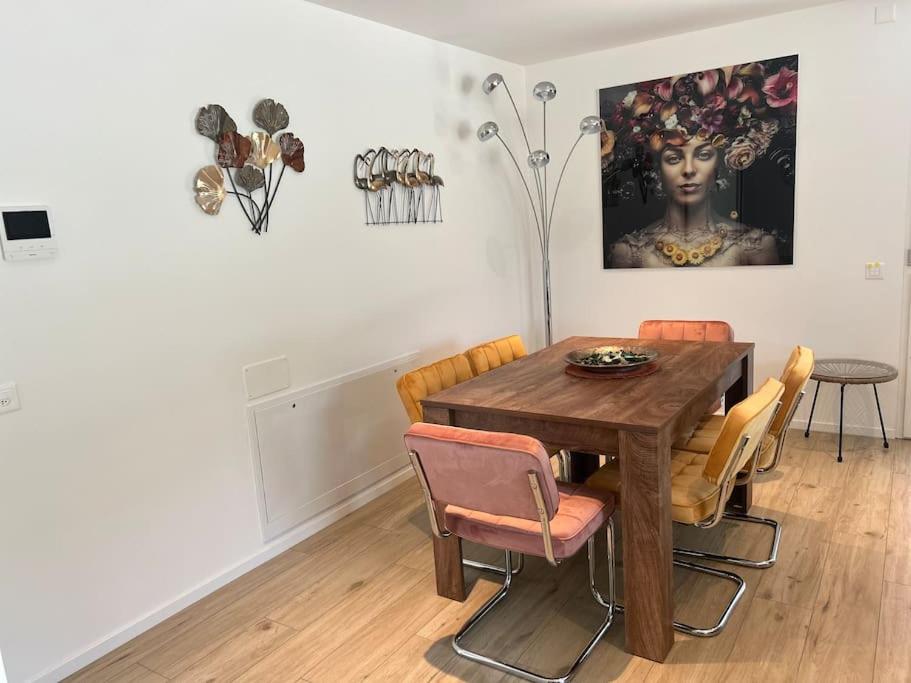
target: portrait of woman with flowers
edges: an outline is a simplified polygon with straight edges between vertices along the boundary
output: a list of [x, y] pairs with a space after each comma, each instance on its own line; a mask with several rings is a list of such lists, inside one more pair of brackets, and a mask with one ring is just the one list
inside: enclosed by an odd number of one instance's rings
[[777, 265], [793, 263], [794, 191], [798, 86], [798, 56], [792, 55], [601, 89], [600, 103], [603, 126], [601, 139], [602, 209], [605, 268]]

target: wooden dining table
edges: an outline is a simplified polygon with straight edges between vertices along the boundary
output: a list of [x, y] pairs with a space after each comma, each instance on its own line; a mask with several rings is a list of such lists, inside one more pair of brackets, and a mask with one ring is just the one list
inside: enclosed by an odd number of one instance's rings
[[[618, 454], [621, 473], [625, 643], [627, 652], [656, 661], [664, 661], [673, 644], [673, 556], [670, 459], [671, 443], [691, 430], [700, 417], [723, 395], [729, 407], [752, 393], [753, 344], [740, 342], [692, 342], [573, 336], [542, 350], [433, 395], [422, 401], [424, 422], [531, 435], [550, 445], [573, 451], [574, 481], [583, 478], [590, 470], [597, 454]], [[650, 375], [618, 379], [582, 378], [566, 374], [565, 354], [581, 348], [604, 345], [647, 346], [658, 351], [658, 371]], [[462, 602], [466, 598], [460, 540], [455, 536], [433, 539], [437, 590], [440, 595]], [[751, 506], [750, 484], [736, 488], [729, 505], [744, 512]]]

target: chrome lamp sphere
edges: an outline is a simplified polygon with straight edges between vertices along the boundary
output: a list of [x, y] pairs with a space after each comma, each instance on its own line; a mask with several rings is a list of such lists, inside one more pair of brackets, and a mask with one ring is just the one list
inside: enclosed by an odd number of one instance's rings
[[499, 129], [498, 124], [492, 121], [488, 121], [479, 126], [477, 132], [477, 136], [480, 141], [485, 142], [498, 134]]
[[555, 98], [557, 93], [556, 87], [552, 82], [546, 81], [542, 81], [535, 85], [532, 92], [535, 99], [542, 102], [546, 102]]
[[527, 161], [530, 168], [541, 169], [548, 165], [550, 161], [550, 154], [544, 150], [539, 149], [534, 151], [529, 155]]
[[489, 94], [502, 83], [504, 80], [503, 76], [499, 73], [494, 72], [487, 76], [482, 85], [482, 88], [485, 94]]
[[597, 116], [591, 115], [583, 118], [579, 125], [580, 132], [583, 134], [591, 134], [600, 133], [602, 126], [602, 120]]

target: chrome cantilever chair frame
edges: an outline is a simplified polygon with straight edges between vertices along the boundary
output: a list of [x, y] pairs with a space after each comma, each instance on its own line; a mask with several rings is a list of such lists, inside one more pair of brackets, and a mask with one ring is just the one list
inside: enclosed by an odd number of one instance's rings
[[[710, 528], [715, 526], [723, 519], [767, 526], [773, 529], [773, 535], [769, 553], [766, 559], [755, 560], [686, 548], [674, 548], [675, 553], [683, 556], [752, 568], [765, 569], [774, 565], [777, 561], [781, 537], [781, 526], [777, 520], [740, 513], [724, 512], [723, 503], [713, 516], [694, 525], [700, 528]], [[777, 442], [773, 460], [767, 468], [758, 469], [758, 453], [753, 457], [749, 470], [737, 477], [736, 484], [744, 484], [752, 480], [755, 474], [768, 472], [776, 468], [780, 460], [784, 442], [792, 419], [805, 393], [802, 389], [788, 414], [780, 437]], [[768, 433], [768, 428], [762, 438]]]
[[[519, 572], [513, 570], [511, 552], [507, 549], [504, 554], [503, 586], [472, 615], [452, 638], [452, 647], [457, 654], [475, 662], [535, 683], [565, 683], [574, 675], [610, 627], [617, 609], [615, 590], [614, 533], [613, 519], [609, 518], [605, 526], [608, 561], [608, 600], [604, 598], [596, 587], [595, 576], [595, 534], [588, 538], [587, 545], [590, 592], [598, 604], [608, 609], [608, 614], [586, 646], [564, 673], [551, 677], [530, 671], [469, 649], [463, 646], [462, 641], [495, 607], [507, 597], [514, 575]], [[547, 562], [556, 567], [560, 561], [555, 558], [549, 521], [543, 496], [537, 474], [529, 470], [528, 475], [530, 489], [534, 497], [541, 526], [545, 555]], [[421, 486], [428, 512], [433, 533], [440, 538], [451, 537], [451, 532], [441, 525], [418, 454], [414, 451], [408, 451]]]

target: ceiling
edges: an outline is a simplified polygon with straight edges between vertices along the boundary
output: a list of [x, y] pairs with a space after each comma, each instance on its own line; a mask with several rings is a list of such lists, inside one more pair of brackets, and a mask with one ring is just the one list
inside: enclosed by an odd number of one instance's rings
[[834, 0], [309, 0], [317, 4], [441, 41], [524, 65], [555, 59], [773, 14], [829, 3]]

